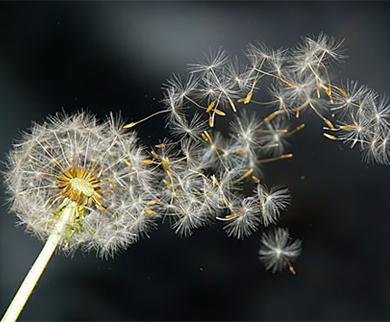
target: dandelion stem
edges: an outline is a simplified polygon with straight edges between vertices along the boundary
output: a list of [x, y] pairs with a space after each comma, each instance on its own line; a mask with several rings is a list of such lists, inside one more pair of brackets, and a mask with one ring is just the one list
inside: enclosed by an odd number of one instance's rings
[[26, 303], [39, 279], [53, 254], [57, 246], [64, 236], [68, 224], [74, 216], [78, 205], [74, 202], [70, 202], [64, 209], [52, 232], [48, 238], [42, 250], [35, 261], [13, 299], [1, 321], [2, 322], [15, 322]]
[[133, 127], [151, 118], [152, 118], [157, 115], [169, 112], [171, 111], [168, 109], [164, 109], [166, 110], [161, 110], [147, 116], [135, 122], [132, 122], [123, 126], [124, 129], [132, 128]]
[[293, 154], [291, 153], [287, 154], [283, 154], [279, 156], [273, 157], [271, 158], [258, 160], [258, 163], [266, 163], [275, 161], [284, 159], [288, 159], [293, 157]]

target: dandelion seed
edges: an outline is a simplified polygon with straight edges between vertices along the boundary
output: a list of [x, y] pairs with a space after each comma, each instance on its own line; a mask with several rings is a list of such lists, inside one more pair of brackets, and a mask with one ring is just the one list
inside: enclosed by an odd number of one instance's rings
[[220, 48], [215, 52], [210, 51], [208, 55], [205, 55], [201, 61], [201, 62], [189, 65], [190, 67], [191, 72], [195, 73], [202, 72], [207, 72], [218, 69], [225, 65], [228, 61], [228, 57], [226, 56], [225, 51], [221, 48]]
[[175, 136], [179, 137], [183, 139], [187, 137], [190, 137], [197, 140], [201, 134], [208, 128], [207, 124], [200, 114], [196, 113], [191, 119], [190, 121], [184, 118], [174, 120], [168, 124], [171, 129], [171, 133]]
[[261, 221], [264, 226], [276, 223], [279, 218], [281, 211], [285, 210], [290, 203], [291, 198], [287, 188], [282, 188], [274, 187], [269, 190], [264, 186], [259, 184], [256, 188], [255, 193], [257, 194], [258, 202], [259, 207], [261, 211]]
[[261, 239], [261, 247], [259, 251], [259, 258], [264, 264], [267, 270], [270, 270], [274, 273], [283, 269], [288, 268], [292, 274], [296, 273], [294, 268], [292, 264], [301, 253], [301, 240], [291, 240], [287, 229], [278, 228], [268, 233], [264, 233]]
[[258, 209], [255, 201], [252, 197], [248, 197], [240, 201], [238, 200], [231, 203], [229, 210], [229, 214], [224, 218], [219, 220], [228, 221], [228, 222], [224, 227], [224, 229], [227, 233], [229, 237], [232, 236], [238, 239], [241, 239], [250, 235], [258, 228], [260, 221], [258, 214]]
[[367, 87], [359, 85], [359, 83], [355, 81], [348, 81], [344, 86], [340, 87], [335, 87], [336, 89], [333, 96], [334, 102], [335, 107], [332, 107], [332, 110], [344, 110], [348, 111], [348, 110], [358, 106], [359, 103], [365, 96], [370, 95]]

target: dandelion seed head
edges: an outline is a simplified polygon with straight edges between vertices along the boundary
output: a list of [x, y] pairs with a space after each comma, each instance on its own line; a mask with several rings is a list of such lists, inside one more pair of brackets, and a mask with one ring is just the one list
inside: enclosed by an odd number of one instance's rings
[[153, 216], [145, 216], [145, 210], [149, 208], [148, 202], [153, 199], [155, 193], [152, 183], [154, 176], [153, 171], [141, 162], [147, 157], [134, 132], [124, 133], [120, 121], [112, 116], [106, 122], [98, 123], [94, 116], [82, 112], [72, 115], [59, 114], [49, 118], [42, 124], [34, 124], [30, 132], [25, 134], [10, 153], [6, 173], [6, 179], [12, 209], [26, 229], [44, 240], [51, 232], [66, 202], [70, 200], [78, 204], [77, 214], [69, 224], [62, 246], [64, 250], [71, 251], [81, 246], [85, 249], [95, 249], [101, 256], [108, 256], [136, 241], [153, 226]]

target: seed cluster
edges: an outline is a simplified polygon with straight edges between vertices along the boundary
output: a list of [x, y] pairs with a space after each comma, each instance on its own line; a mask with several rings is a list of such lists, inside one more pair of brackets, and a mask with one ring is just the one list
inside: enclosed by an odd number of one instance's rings
[[[344, 57], [340, 43], [322, 34], [315, 38], [306, 38], [296, 48], [272, 50], [261, 44], [247, 46], [244, 62], [227, 56], [223, 50], [208, 54], [202, 61], [190, 65], [186, 77], [173, 76], [164, 86], [163, 109], [138, 121], [124, 125], [111, 115], [104, 123], [98, 123], [94, 117], [83, 112], [72, 115], [56, 115], [41, 125], [37, 124], [14, 147], [10, 154], [6, 176], [12, 209], [29, 230], [44, 240], [49, 235], [67, 203], [75, 202], [79, 205], [61, 245], [64, 250], [71, 251], [81, 246], [85, 249], [95, 249], [102, 256], [110, 255], [136, 241], [152, 227], [158, 218], [170, 218], [175, 233], [186, 236], [191, 235], [196, 228], [222, 221], [226, 235], [241, 239], [260, 229], [264, 230], [259, 255], [266, 268], [275, 272], [287, 268], [294, 274], [293, 262], [301, 252], [301, 242], [290, 239], [287, 229], [273, 228], [290, 202], [290, 195], [286, 187], [267, 187], [264, 183], [262, 168], [263, 163], [292, 158], [287, 139], [305, 127], [299, 118], [307, 110], [320, 118], [327, 139], [344, 141], [353, 147], [359, 145], [364, 152], [365, 159], [387, 164], [390, 160], [389, 144], [390, 110], [388, 100], [356, 82], [349, 82], [344, 86], [332, 80], [330, 68]], [[158, 114], [166, 114], [166, 124], [172, 135], [149, 149], [142, 147], [133, 131], [126, 131]]]
[[152, 227], [155, 217], [150, 216], [150, 202], [156, 194], [154, 181], [157, 176], [152, 169], [143, 163], [146, 153], [138, 141], [134, 133], [125, 133], [119, 120], [110, 117], [106, 122], [99, 124], [93, 116], [82, 113], [72, 115], [59, 115], [50, 118], [42, 125], [34, 124], [31, 132], [25, 135], [10, 153], [6, 178], [10, 196], [11, 206], [27, 229], [43, 239], [47, 238], [69, 200], [78, 203], [77, 213], [68, 225], [68, 230], [62, 245], [63, 250], [71, 251], [81, 246], [85, 249], [95, 249], [101, 256], [108, 256], [136, 241]]

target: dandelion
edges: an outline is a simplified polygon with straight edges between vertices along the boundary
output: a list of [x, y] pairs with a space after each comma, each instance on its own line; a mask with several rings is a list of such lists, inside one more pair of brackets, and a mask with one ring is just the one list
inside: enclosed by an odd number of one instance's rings
[[24, 134], [21, 140], [15, 144], [9, 156], [6, 173], [6, 181], [10, 198], [11, 207], [27, 230], [46, 242], [45, 246], [28, 274], [5, 315], [4, 322], [16, 319], [57, 246], [66, 252], [71, 252], [80, 247], [86, 250], [95, 249], [100, 256], [111, 256], [116, 252], [135, 242], [152, 227], [155, 213], [152, 206], [156, 194], [153, 186], [154, 170], [148, 166], [146, 154], [139, 143], [135, 133], [124, 133], [120, 120], [111, 116], [106, 122], [99, 124], [93, 116], [83, 113], [71, 115], [58, 115], [49, 118], [42, 124], [34, 124], [30, 132]]
[[270, 270], [275, 273], [275, 272], [280, 271], [287, 267], [293, 275], [296, 272], [292, 264], [295, 260], [301, 253], [301, 240], [291, 240], [288, 230], [280, 228], [278, 228], [269, 233], [264, 233], [261, 239], [261, 247], [259, 251], [259, 258], [264, 264], [267, 270]]
[[[272, 50], [261, 44], [250, 44], [245, 52], [245, 62], [228, 56], [223, 49], [211, 53], [199, 62], [190, 65], [186, 77], [175, 75], [163, 85], [162, 109], [137, 121], [124, 125], [112, 116], [106, 122], [98, 123], [94, 117], [81, 112], [72, 116], [60, 115], [50, 118], [42, 125], [36, 124], [13, 148], [7, 164], [6, 177], [11, 207], [27, 230], [47, 242], [27, 276], [5, 316], [4, 321], [12, 321], [17, 317], [53, 253], [57, 247], [68, 253], [80, 248], [84, 250], [95, 250], [100, 256], [107, 257], [135, 242], [153, 227], [156, 218], [167, 218], [176, 234], [189, 237], [196, 229], [218, 221], [223, 223], [223, 228], [229, 237], [241, 239], [277, 223], [290, 202], [290, 195], [287, 188], [274, 187], [268, 188], [263, 184], [262, 164], [292, 158], [288, 138], [306, 126], [298, 120], [308, 110], [323, 121], [324, 137], [362, 149], [364, 160], [385, 164], [390, 164], [390, 105], [388, 99], [365, 86], [352, 81], [338, 84], [331, 75], [332, 68], [345, 57], [341, 46], [342, 42], [321, 33], [318, 37], [306, 37], [295, 48]], [[259, 255], [267, 270], [274, 272], [287, 268], [295, 275], [293, 263], [301, 252], [301, 241], [290, 239], [287, 229], [275, 228], [270, 232], [263, 233]], [[160, 114], [166, 114], [166, 125], [173, 137], [161, 139], [160, 143], [148, 150], [141, 146], [134, 132], [124, 132]], [[225, 117], [226, 122], [218, 122]]]

